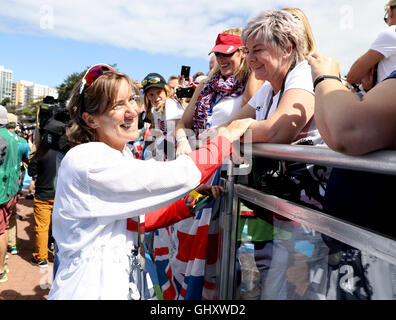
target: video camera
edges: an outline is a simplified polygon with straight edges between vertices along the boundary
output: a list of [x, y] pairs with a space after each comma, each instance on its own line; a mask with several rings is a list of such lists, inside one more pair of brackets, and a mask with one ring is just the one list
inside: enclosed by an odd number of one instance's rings
[[16, 129], [15, 131], [19, 136], [23, 137], [27, 135], [28, 135], [30, 130], [32, 131], [36, 128], [36, 124], [35, 123], [31, 124], [32, 123], [26, 124], [24, 123], [19, 120], [18, 122], [19, 126], [19, 129]]
[[70, 116], [67, 109], [64, 101], [58, 100], [51, 96], [46, 96], [43, 100], [43, 104], [39, 106], [38, 122], [38, 126], [41, 139], [47, 146], [48, 148], [53, 149], [59, 151], [66, 152], [69, 148], [68, 141], [66, 135], [66, 127], [70, 120]]

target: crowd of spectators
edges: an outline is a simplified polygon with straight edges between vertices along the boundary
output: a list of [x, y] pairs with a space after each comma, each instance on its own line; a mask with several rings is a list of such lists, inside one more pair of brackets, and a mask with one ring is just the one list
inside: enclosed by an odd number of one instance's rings
[[[299, 8], [266, 10], [249, 20], [246, 26], [221, 30], [209, 51], [211, 55], [208, 72], [198, 72], [187, 79], [182, 75], [172, 75], [167, 80], [154, 70], [139, 82], [107, 65], [93, 65], [74, 88], [67, 107], [71, 118], [66, 129], [70, 150], [62, 151], [43, 146], [43, 140], [33, 148], [29, 136], [27, 140], [18, 135], [18, 118], [0, 106], [0, 283], [8, 280], [7, 251], [18, 255], [17, 230], [17, 206], [25, 171], [35, 179], [34, 199], [35, 245], [30, 263], [43, 268], [47, 267], [48, 254], [47, 247], [52, 231], [55, 241], [54, 279], [49, 299], [216, 299], [216, 274], [222, 187], [219, 179], [227, 175], [233, 141], [323, 146], [344, 154], [359, 155], [382, 149], [396, 150], [396, 90], [396, 0], [390, 0], [385, 7], [385, 22], [388, 26], [371, 45], [369, 50], [354, 62], [345, 79], [341, 77], [338, 62], [320, 53], [307, 17]], [[237, 256], [243, 253], [242, 231], [245, 224], [253, 247], [254, 264], [259, 273], [256, 298], [266, 300], [305, 299], [393, 299], [396, 294], [395, 266], [250, 202], [242, 201], [252, 214], [240, 217]], [[238, 178], [238, 182], [375, 231], [396, 239], [392, 223], [387, 219], [372, 219], [376, 212], [392, 214], [392, 191], [386, 187], [396, 182], [392, 176], [292, 162], [253, 158], [251, 174]], [[237, 258], [237, 284], [242, 288], [245, 263]], [[204, 208], [195, 211], [194, 204], [211, 193], [214, 197]], [[304, 257], [296, 255], [296, 248], [303, 243], [309, 245]], [[344, 279], [359, 278], [352, 285]]]

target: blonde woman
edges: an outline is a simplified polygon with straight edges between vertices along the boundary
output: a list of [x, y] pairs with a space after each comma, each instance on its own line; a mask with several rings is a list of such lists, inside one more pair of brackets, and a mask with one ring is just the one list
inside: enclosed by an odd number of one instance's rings
[[[243, 100], [249, 100], [257, 89], [256, 80], [251, 74], [251, 70], [247, 63], [245, 49], [240, 36], [242, 32], [242, 28], [232, 28], [224, 31], [217, 36], [216, 43], [210, 53], [214, 53], [216, 61], [207, 78], [198, 85], [190, 102], [177, 126], [176, 132], [177, 148], [177, 155], [187, 153], [191, 151], [191, 147], [188, 141], [188, 136], [192, 135], [192, 129], [196, 137], [203, 131], [210, 128], [215, 128], [223, 124], [228, 121], [239, 112], [243, 104]], [[247, 86], [248, 80], [250, 84]]]
[[290, 13], [297, 19], [301, 21], [304, 26], [305, 40], [305, 53], [307, 57], [317, 51], [317, 47], [313, 32], [310, 24], [308, 19], [306, 15], [301, 9], [297, 8], [283, 8], [285, 9], [281, 9]]

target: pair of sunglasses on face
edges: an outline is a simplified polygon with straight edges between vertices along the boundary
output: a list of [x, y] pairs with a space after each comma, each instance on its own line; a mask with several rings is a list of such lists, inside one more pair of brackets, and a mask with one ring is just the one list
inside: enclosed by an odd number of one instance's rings
[[[85, 86], [89, 86], [107, 71], [116, 71], [114, 68], [106, 64], [98, 64], [89, 68], [85, 74], [82, 80], [82, 82], [80, 88], [80, 94], [82, 94], [85, 87]], [[132, 88], [134, 95], [133, 99], [139, 104], [141, 103], [141, 96], [137, 94], [136, 93], [134, 89]]]
[[223, 57], [227, 58], [228, 57], [232, 57], [235, 53], [237, 51], [232, 52], [234, 53], [227, 54], [218, 52], [214, 52], [214, 53], [216, 57]]
[[237, 52], [241, 50], [244, 51], [246, 51], [246, 48], [244, 47], [240, 47], [240, 48], [232, 53], [228, 54], [219, 52], [214, 52], [215, 56], [218, 57], [223, 57], [228, 58], [226, 57], [231, 57]]

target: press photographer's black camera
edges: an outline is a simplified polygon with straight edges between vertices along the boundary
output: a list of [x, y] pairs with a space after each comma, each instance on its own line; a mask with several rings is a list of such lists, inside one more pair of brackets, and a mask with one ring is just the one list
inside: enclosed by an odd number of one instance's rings
[[37, 124], [27, 124], [20, 122], [19, 125], [19, 130], [14, 131], [19, 135], [23, 137], [29, 134], [30, 129], [31, 130], [33, 131], [35, 129], [36, 125]]
[[194, 92], [194, 88], [192, 87], [189, 87], [185, 88], [177, 88], [176, 90], [176, 94], [177, 98], [191, 98], [193, 96]]
[[53, 149], [59, 151], [66, 152], [69, 148], [68, 140], [66, 136], [66, 129], [67, 125], [70, 120], [70, 117], [64, 101], [55, 99], [51, 96], [47, 96], [43, 99], [43, 103], [39, 109], [38, 123], [41, 140], [45, 143], [48, 148]]

